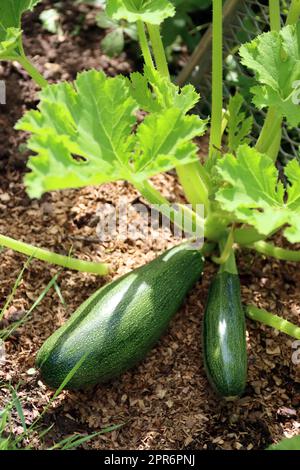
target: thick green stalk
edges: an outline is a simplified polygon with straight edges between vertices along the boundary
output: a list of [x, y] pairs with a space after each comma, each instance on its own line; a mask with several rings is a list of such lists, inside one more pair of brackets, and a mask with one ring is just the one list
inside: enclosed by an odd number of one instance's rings
[[269, 0], [270, 23], [271, 30], [274, 31], [280, 31], [281, 27], [281, 21], [280, 4], [280, 0]]
[[144, 23], [140, 20], [137, 23], [137, 27], [140, 46], [142, 51], [143, 57], [146, 65], [151, 68], [154, 68], [154, 66], [150, 50], [148, 44], [147, 37], [145, 31]]
[[269, 148], [267, 152], [268, 156], [275, 162], [277, 160], [281, 145], [282, 135], [282, 123], [281, 121], [279, 125], [278, 123], [278, 129], [277, 131], [274, 139], [273, 142]]
[[[268, 111], [265, 121], [258, 140], [256, 144], [256, 150], [259, 152], [264, 153], [268, 155], [274, 159], [274, 149], [273, 147], [275, 139], [278, 142], [277, 138], [279, 133], [281, 132], [282, 118], [277, 109], [272, 107]], [[272, 152], [269, 150], [272, 149]], [[277, 159], [277, 153], [276, 156]]]
[[[151, 183], [146, 181], [138, 185], [135, 182], [135, 186], [144, 198], [152, 205], [156, 206], [157, 210], [163, 215], [167, 218], [178, 227], [183, 230], [186, 230], [186, 223], [188, 219], [191, 223], [189, 224], [192, 232], [196, 231], [197, 227], [203, 227], [204, 231], [204, 220], [195, 212], [184, 205], [176, 204], [174, 207], [157, 189], [153, 187]], [[179, 207], [177, 211], [176, 205]]]
[[289, 25], [297, 23], [298, 20], [300, 16], [300, 0], [292, 0], [290, 8], [288, 15], [286, 24]]
[[[274, 161], [276, 161], [280, 147], [281, 137], [281, 128], [283, 119], [279, 116], [276, 108], [269, 108], [266, 119], [259, 138], [257, 142], [256, 148], [259, 152], [268, 154]], [[271, 29], [275, 31], [279, 31], [281, 26], [280, 13], [280, 4], [279, 0], [269, 0], [270, 16]], [[294, 24], [298, 21], [300, 14], [300, 0], [292, 0], [286, 24]], [[280, 136], [280, 142], [278, 141]]]
[[170, 78], [170, 75], [167, 61], [164, 47], [160, 32], [159, 26], [147, 23], [147, 27], [148, 29], [153, 51], [157, 69], [161, 75], [167, 78]]
[[184, 190], [185, 195], [187, 199], [193, 206], [195, 208], [197, 204], [203, 204], [205, 208], [206, 215], [209, 211], [210, 204], [209, 197], [210, 189], [210, 184], [209, 177], [205, 169], [200, 162], [196, 162], [184, 166], [180, 166], [176, 168], [179, 180]]
[[[209, 209], [209, 198], [210, 186], [209, 176], [200, 162], [197, 162], [192, 164], [178, 167], [176, 169], [180, 182], [184, 190], [187, 199], [195, 208], [197, 204], [203, 204], [207, 213]], [[160, 74], [170, 80], [168, 65], [159, 26], [148, 24], [147, 25], [157, 68]]]
[[254, 306], [246, 306], [246, 315], [252, 320], [257, 321], [263, 324], [274, 328], [296, 339], [300, 340], [300, 327], [299, 327], [288, 321], [279, 316], [270, 313], [263, 309], [260, 309]]
[[213, 46], [212, 69], [212, 111], [211, 122], [210, 145], [210, 158], [216, 153], [217, 149], [221, 149], [222, 133], [223, 103], [223, 31], [222, 0], [213, 0]]
[[[177, 173], [187, 199], [194, 207], [198, 204], [203, 204], [207, 212], [209, 209], [209, 177], [206, 173], [200, 162], [176, 168]], [[147, 24], [148, 29], [156, 64], [157, 69], [162, 76], [170, 80], [170, 75], [167, 61], [159, 26]]]
[[25, 55], [23, 57], [23, 55], [18, 58], [18, 61], [31, 77], [36, 83], [38, 85], [42, 88], [43, 88], [48, 85], [48, 84], [47, 80], [43, 77], [33, 64], [29, 61]]
[[[277, 160], [278, 152], [279, 152], [282, 134], [281, 128], [282, 124], [282, 117], [278, 113], [277, 108], [269, 108], [262, 130], [256, 145], [256, 149], [261, 153], [265, 153], [271, 157], [275, 161]], [[281, 27], [280, 0], [269, 0], [270, 24], [272, 31], [280, 31]]]
[[277, 259], [279, 260], [295, 262], [300, 262], [300, 250], [296, 251], [297, 250], [291, 250], [277, 247], [271, 243], [269, 243], [262, 241], [260, 241], [255, 243], [244, 246], [247, 248], [255, 250], [260, 253]]
[[109, 268], [106, 264], [83, 261], [78, 259], [71, 258], [67, 256], [60, 255], [44, 249], [38, 248], [32, 245], [22, 242], [16, 240], [6, 236], [0, 235], [0, 246], [6, 247], [23, 254], [37, 259], [69, 269], [78, 271], [83, 272], [91, 273], [106, 276], [109, 272]]
[[[183, 230], [186, 230], [186, 221], [189, 220], [189, 224], [192, 228], [193, 234], [199, 226], [204, 228], [204, 235], [208, 240], [203, 249], [206, 255], [210, 253], [223, 234], [226, 226], [220, 235], [220, 219], [216, 220], [216, 224], [210, 222], [210, 219], [204, 219], [198, 214], [186, 206], [180, 204], [176, 204], [175, 207], [171, 205], [169, 201], [157, 190], [152, 185], [150, 182], [144, 182], [140, 184], [134, 183], [136, 188], [140, 193], [151, 205], [158, 206], [157, 209], [163, 215], [169, 219], [177, 226]], [[175, 210], [177, 205], [179, 210]], [[209, 246], [208, 250], [204, 249]], [[182, 223], [184, 219], [185, 224]]]

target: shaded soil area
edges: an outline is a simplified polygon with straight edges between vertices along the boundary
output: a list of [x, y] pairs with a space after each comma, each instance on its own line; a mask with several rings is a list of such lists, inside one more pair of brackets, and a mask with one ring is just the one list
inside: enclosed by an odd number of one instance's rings
[[[204, 372], [200, 343], [203, 313], [209, 285], [216, 268], [208, 261], [203, 278], [191, 293], [159, 343], [141, 364], [110, 383], [84, 392], [65, 392], [51, 407], [44, 419], [45, 425], [56, 424], [44, 443], [35, 442], [38, 449], [75, 432], [92, 433], [112, 424], [125, 423], [121, 429], [97, 437], [84, 447], [98, 449], [260, 449], [285, 436], [289, 437], [300, 432], [300, 366], [292, 363], [293, 341], [271, 329], [248, 322], [249, 377], [246, 392], [240, 400], [230, 403], [220, 400], [210, 388]], [[15, 65], [4, 65], [0, 69], [0, 77], [7, 83], [7, 105], [0, 108], [0, 233], [65, 254], [72, 248], [74, 256], [87, 260], [109, 262], [113, 274], [104, 279], [65, 270], [59, 276], [58, 285], [64, 300], [63, 304], [56, 290], [52, 289], [26, 322], [5, 344], [6, 359], [0, 370], [0, 380], [17, 386], [27, 422], [31, 423], [45, 407], [53, 394], [32, 370], [36, 353], [46, 338], [69, 317], [76, 307], [104, 283], [147, 262], [175, 243], [171, 233], [163, 238], [160, 230], [148, 238], [119, 240], [115, 238], [100, 242], [97, 236], [97, 225], [108, 204], [126, 203], [131, 208], [135, 202], [143, 202], [133, 188], [125, 183], [108, 184], [100, 187], [46, 194], [40, 201], [28, 199], [22, 182], [28, 153], [23, 149], [24, 135], [13, 130], [14, 124], [25, 110], [37, 106], [36, 89], [24, 72]], [[45, 33], [39, 24], [37, 14], [28, 16], [24, 23], [25, 32], [30, 33], [30, 39], [26, 39], [26, 48], [39, 68], [52, 80], [73, 78], [79, 70], [92, 67], [101, 68], [111, 75], [130, 72], [134, 61], [124, 53], [119, 59], [110, 59], [100, 52], [99, 31], [93, 25], [92, 10], [87, 7], [78, 7], [80, 13], [88, 13], [91, 18], [81, 35], [73, 36], [68, 29], [79, 12], [66, 1], [64, 40], [60, 42], [56, 36]], [[297, 265], [265, 259], [250, 252], [238, 253], [244, 303], [254, 303], [297, 323], [300, 316], [300, 272]], [[3, 320], [4, 327], [21, 318], [58, 271], [56, 267], [33, 261], [26, 270], [14, 299]], [[25, 257], [8, 250], [0, 252], [0, 306], [4, 304], [25, 261]], [[153, 182], [171, 201], [182, 197], [176, 176], [169, 174], [155, 178]], [[0, 389], [0, 408], [8, 398], [7, 389]], [[16, 434], [22, 430], [16, 416], [14, 424]], [[200, 145], [204, 154], [207, 145], [204, 140]], [[136, 218], [133, 208], [130, 217]]]

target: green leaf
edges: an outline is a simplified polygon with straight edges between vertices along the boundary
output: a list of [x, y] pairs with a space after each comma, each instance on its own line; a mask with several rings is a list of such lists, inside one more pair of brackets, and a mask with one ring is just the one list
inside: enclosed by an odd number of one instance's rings
[[158, 112], [171, 107], [175, 107], [181, 110], [185, 114], [193, 108], [199, 100], [200, 96], [192, 85], [187, 85], [182, 88], [180, 88], [172, 83], [169, 79], [163, 77], [155, 70], [145, 66], [143, 76], [139, 73], [134, 73], [130, 75], [131, 83], [131, 92], [134, 99], [138, 102], [141, 109], [148, 112]]
[[1, 24], [0, 27], [0, 60], [10, 60], [16, 58], [20, 56], [20, 52], [18, 49], [19, 43], [21, 39], [22, 34], [20, 29], [14, 28], [8, 28], [6, 31], [2, 30], [1, 32]]
[[280, 451], [289, 450], [300, 450], [300, 436], [294, 436], [296, 437], [284, 439], [277, 444], [274, 444], [268, 447], [267, 450], [276, 450]]
[[109, 56], [112, 57], [119, 55], [124, 49], [124, 36], [123, 29], [121, 28], [116, 28], [105, 36], [105, 37], [101, 42], [101, 47], [104, 53]]
[[21, 55], [20, 43], [21, 41], [21, 18], [23, 13], [28, 10], [32, 10], [40, 0], [2, 0], [0, 4], [0, 60], [10, 60], [16, 58]]
[[184, 164], [192, 163], [198, 160], [197, 150], [197, 146], [190, 141], [195, 137], [201, 135], [205, 132], [206, 123], [202, 121], [196, 116], [183, 116], [181, 110], [176, 108], [171, 108], [163, 111], [157, 115], [153, 114], [146, 117], [144, 121], [139, 127], [137, 133], [137, 154], [134, 163], [137, 177], [142, 180], [154, 175], [159, 171], [167, 171], [175, 167]]
[[230, 212], [237, 221], [246, 223], [253, 226], [261, 234], [267, 236], [283, 227], [287, 226], [283, 232], [285, 236], [292, 244], [300, 241], [300, 165], [295, 159], [287, 165], [285, 172], [289, 180], [288, 188], [286, 192], [283, 185], [279, 180], [278, 171], [273, 161], [268, 156], [261, 154], [254, 149], [244, 145], [238, 148], [236, 159], [232, 154], [228, 154], [217, 163], [217, 170], [226, 184], [217, 192], [216, 197], [223, 210]]
[[124, 19], [132, 23], [139, 21], [139, 20], [145, 22], [156, 25], [161, 24], [167, 17], [171, 17], [175, 15], [175, 9], [171, 2], [167, 0], [108, 0], [106, 9], [107, 15], [116, 20]]
[[291, 126], [297, 126], [300, 122], [300, 108], [296, 90], [299, 88], [300, 72], [300, 21], [298, 24], [284, 27], [280, 32], [273, 31], [259, 36], [251, 42], [244, 45], [240, 48], [240, 54], [243, 64], [254, 72], [259, 85], [252, 88], [252, 92], [254, 95], [253, 103], [259, 108], [274, 106], [287, 120]]
[[228, 123], [227, 127], [228, 129], [228, 150], [231, 152], [235, 152], [241, 144], [249, 143], [249, 139], [248, 137], [251, 131], [253, 124], [253, 118], [254, 117], [250, 116], [246, 118], [246, 114], [241, 111], [244, 101], [243, 97], [238, 92], [236, 95], [230, 98], [227, 115]]
[[133, 113], [137, 107], [135, 101], [130, 97], [126, 79], [121, 76], [109, 80], [104, 73], [92, 70], [78, 75], [74, 88], [70, 83], [62, 83], [48, 87], [40, 94], [41, 100], [38, 111], [30, 111], [17, 123], [17, 129], [27, 130], [33, 134], [28, 143], [29, 148], [39, 155], [30, 159], [28, 166], [32, 171], [25, 179], [29, 194], [33, 197], [40, 197], [43, 192], [54, 190], [97, 184], [126, 178], [128, 172], [125, 165], [130, 157], [132, 138], [131, 131], [137, 120]]
[[6, 28], [10, 27], [14, 27], [18, 28], [20, 25], [21, 17], [24, 12], [28, 10], [32, 10], [41, 0], [2, 0], [0, 7], [0, 16], [1, 20], [0, 22], [2, 26]]
[[182, 109], [172, 106], [167, 109], [159, 108], [159, 112], [146, 117], [143, 123], [138, 128], [135, 111], [140, 107], [132, 95], [129, 80], [122, 76], [108, 79], [103, 72], [93, 70], [79, 74], [74, 84], [62, 83], [46, 87], [40, 94], [41, 101], [37, 110], [28, 111], [17, 124], [16, 128], [32, 133], [27, 146], [38, 155], [30, 158], [28, 166], [32, 171], [24, 178], [30, 197], [39, 197], [46, 191], [95, 185], [118, 180], [128, 180], [134, 184], [175, 166], [189, 163], [197, 159], [197, 148], [190, 140], [204, 133], [206, 125], [197, 115], [186, 116]]

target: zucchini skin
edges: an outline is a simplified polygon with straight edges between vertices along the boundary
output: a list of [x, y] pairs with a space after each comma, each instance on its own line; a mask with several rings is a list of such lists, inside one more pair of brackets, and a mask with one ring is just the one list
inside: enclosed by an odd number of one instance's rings
[[51, 387], [58, 388], [80, 359], [86, 354], [85, 360], [65, 387], [67, 389], [80, 389], [107, 381], [121, 374], [141, 361], [158, 340], [182, 304], [186, 295], [202, 274], [204, 264], [202, 254], [185, 243], [169, 250], [153, 261], [104, 286], [82, 304], [64, 325], [48, 338], [37, 355], [36, 364], [44, 381]]
[[246, 385], [247, 377], [247, 359], [246, 326], [245, 316], [241, 301], [241, 294], [239, 276], [225, 271], [217, 274], [210, 287], [207, 304], [204, 316], [203, 327], [203, 351], [205, 368], [210, 382], [217, 393], [223, 397], [228, 399], [237, 397], [243, 394]]

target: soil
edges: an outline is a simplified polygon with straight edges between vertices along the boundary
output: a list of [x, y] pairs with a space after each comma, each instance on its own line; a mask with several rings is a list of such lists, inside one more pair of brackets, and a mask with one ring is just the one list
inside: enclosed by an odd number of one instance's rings
[[[40, 450], [75, 432], [92, 433], [113, 424], [124, 424], [120, 429], [97, 437], [83, 447], [90, 449], [261, 449], [285, 436], [290, 437], [300, 433], [300, 369], [292, 361], [292, 340], [274, 330], [251, 322], [247, 323], [249, 374], [247, 389], [243, 397], [234, 403], [225, 402], [215, 395], [207, 381], [203, 366], [200, 340], [204, 307], [210, 281], [216, 269], [208, 260], [203, 278], [190, 294], [160, 342], [140, 365], [124, 374], [119, 379], [84, 392], [64, 392], [51, 406], [44, 419], [44, 425], [55, 424], [47, 438], [32, 444]], [[65, 254], [73, 247], [73, 255], [86, 260], [105, 261], [111, 265], [112, 274], [105, 278], [65, 270], [59, 274], [58, 285], [64, 300], [63, 304], [56, 290], [51, 289], [26, 322], [5, 344], [6, 357], [0, 371], [0, 380], [18, 387], [18, 395], [23, 404], [25, 419], [30, 425], [48, 403], [53, 394], [42, 382], [34, 368], [35, 355], [45, 339], [70, 316], [73, 311], [99, 286], [149, 261], [176, 242], [171, 232], [163, 239], [161, 232], [151, 233], [158, 238], [98, 241], [96, 230], [100, 213], [106, 209], [106, 204], [116, 204], [121, 200], [130, 206], [142, 201], [134, 189], [126, 183], [107, 184], [97, 188], [89, 188], [47, 194], [40, 200], [30, 200], [24, 191], [23, 179], [28, 152], [24, 149], [25, 135], [13, 130], [13, 126], [26, 109], [34, 108], [37, 103], [37, 88], [17, 64], [2, 64], [0, 68], [0, 78], [7, 83], [7, 106], [0, 106], [0, 233]], [[134, 68], [135, 59], [132, 49], [114, 60], [104, 55], [99, 47], [101, 32], [95, 27], [92, 7], [74, 6], [72, 2], [64, 2], [63, 39], [45, 32], [38, 21], [39, 10], [25, 18], [24, 24], [26, 49], [36, 65], [50, 80], [73, 79], [78, 71], [92, 67], [105, 70], [108, 74], [127, 73]], [[297, 265], [263, 258], [250, 252], [238, 253], [244, 303], [254, 303], [297, 324], [300, 316], [300, 272]], [[22, 317], [58, 271], [57, 267], [32, 260], [24, 273], [22, 281], [2, 323], [3, 327]], [[0, 305], [4, 304], [26, 259], [22, 256], [9, 250], [0, 252]], [[153, 182], [171, 201], [183, 197], [174, 173], [156, 177]], [[81, 14], [89, 17], [80, 35], [72, 35], [73, 26]], [[0, 388], [0, 408], [8, 400], [8, 389]], [[15, 434], [22, 432], [21, 424], [16, 415], [13, 423]], [[207, 144], [205, 140], [200, 143], [204, 155]]]

